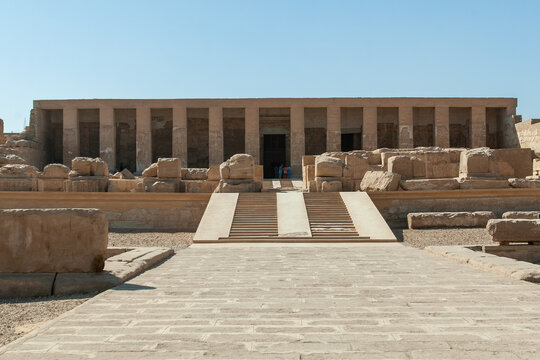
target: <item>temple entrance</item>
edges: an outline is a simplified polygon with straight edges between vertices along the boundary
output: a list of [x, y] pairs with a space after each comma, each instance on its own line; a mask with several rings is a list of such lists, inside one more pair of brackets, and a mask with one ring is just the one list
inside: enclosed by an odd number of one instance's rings
[[265, 134], [263, 137], [263, 158], [264, 174], [264, 178], [276, 178], [275, 169], [281, 165], [286, 166], [286, 135], [282, 134]]

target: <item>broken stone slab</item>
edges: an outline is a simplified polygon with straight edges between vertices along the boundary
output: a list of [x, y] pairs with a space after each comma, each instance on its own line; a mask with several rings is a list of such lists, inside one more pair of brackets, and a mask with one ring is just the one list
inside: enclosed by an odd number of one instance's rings
[[182, 178], [181, 158], [159, 158], [157, 162], [157, 178]]
[[67, 180], [62, 178], [40, 178], [38, 179], [37, 180], [37, 191], [44, 192], [62, 192], [66, 191], [66, 184]]
[[346, 166], [345, 163], [338, 158], [326, 155], [320, 155], [315, 157], [315, 177], [334, 177], [339, 178], [343, 176], [343, 170]]
[[26, 160], [20, 156], [13, 154], [1, 155], [0, 153], [0, 166], [6, 165], [9, 164], [26, 164]]
[[508, 180], [484, 178], [483, 179], [465, 178], [459, 178], [459, 185], [460, 189], [493, 189], [508, 188], [510, 185]]
[[426, 166], [424, 161], [416, 157], [400, 155], [401, 156], [393, 156], [388, 159], [388, 171], [393, 173], [400, 174], [402, 178], [410, 179], [411, 178], [418, 178], [426, 176]]
[[66, 166], [62, 164], [52, 163], [54, 164], [49, 164], [45, 166], [43, 170], [42, 177], [46, 178], [50, 178], [67, 179], [70, 171], [70, 169]]
[[363, 191], [372, 191], [376, 192], [383, 191], [397, 191], [399, 187], [401, 177], [400, 175], [385, 171], [367, 171], [362, 180], [360, 184], [360, 189]]
[[127, 169], [124, 169], [120, 172], [119, 173], [120, 179], [128, 180], [132, 180], [136, 178], [132, 172]]
[[214, 192], [219, 193], [241, 193], [256, 192], [260, 192], [262, 188], [262, 183], [250, 180], [242, 180], [222, 179], [217, 187]]
[[540, 211], [510, 211], [503, 213], [502, 218], [505, 219], [540, 219]]
[[74, 173], [69, 175], [72, 177], [79, 176], [109, 176], [108, 167], [107, 163], [100, 158], [80, 157], [75, 157], [72, 161], [72, 171]]
[[472, 149], [462, 152], [460, 158], [460, 167], [459, 169], [460, 177], [468, 177], [477, 176], [484, 177], [497, 176], [496, 165], [495, 151], [488, 148], [475, 148], [477, 149]]
[[215, 189], [219, 186], [219, 181], [201, 180], [184, 180], [183, 182], [185, 186], [185, 193], [213, 193]]
[[157, 177], [157, 163], [152, 163], [151, 165], [142, 172], [142, 177], [146, 177], [144, 178], [151, 177]]
[[488, 222], [492, 219], [496, 219], [496, 215], [490, 211], [478, 211], [474, 212], [435, 212], [409, 213], [407, 216], [407, 220], [409, 229], [443, 228], [466, 227], [485, 227]]
[[254, 160], [252, 156], [248, 154], [234, 154], [231, 158], [224, 162], [220, 166], [220, 175], [221, 179], [244, 180], [254, 180]]
[[0, 177], [4, 177], [27, 178], [35, 178], [39, 175], [37, 168], [33, 166], [29, 165], [19, 164], [9, 164], [0, 167]]
[[107, 192], [109, 181], [109, 177], [87, 176], [80, 176], [71, 178], [65, 181], [65, 191], [70, 192]]
[[509, 178], [508, 181], [511, 187], [516, 188], [540, 188], [540, 179], [535, 179], [515, 178]]
[[3, 235], [0, 239], [0, 273], [38, 272], [42, 273], [55, 272], [97, 272], [103, 269], [108, 239], [108, 222], [105, 213], [96, 209], [11, 209], [9, 210], [0, 210], [0, 231]]
[[207, 179], [207, 175], [208, 169], [206, 168], [183, 168], [182, 171], [182, 178], [186, 180], [205, 180]]
[[444, 179], [443, 177], [438, 179], [415, 179], [401, 180], [400, 185], [404, 190], [413, 191], [438, 190], [454, 190], [459, 189], [459, 183], [457, 179], [453, 178]]
[[363, 156], [354, 154], [348, 154], [345, 158], [345, 163], [346, 167], [343, 171], [347, 170], [350, 176], [349, 177], [356, 180], [361, 180], [367, 171], [371, 169], [369, 165], [369, 161], [367, 155]]
[[151, 185], [150, 190], [152, 192], [171, 193], [178, 192], [178, 183], [174, 181], [165, 181], [161, 180], [155, 182]]
[[321, 184], [321, 191], [324, 192], [338, 192], [342, 191], [342, 182], [337, 180], [323, 180]]
[[1, 178], [0, 176], [0, 191], [36, 191], [38, 188], [38, 179], [34, 178], [17, 178], [13, 177]]
[[107, 191], [110, 192], [145, 192], [144, 185], [142, 179], [109, 179]]
[[221, 179], [220, 174], [220, 166], [218, 165], [214, 165], [216, 166], [212, 166], [207, 169], [206, 176], [207, 180], [212, 181], [218, 181]]
[[520, 242], [540, 242], [540, 219], [493, 219], [488, 222], [486, 226], [486, 230], [492, 236], [492, 241], [501, 243]]

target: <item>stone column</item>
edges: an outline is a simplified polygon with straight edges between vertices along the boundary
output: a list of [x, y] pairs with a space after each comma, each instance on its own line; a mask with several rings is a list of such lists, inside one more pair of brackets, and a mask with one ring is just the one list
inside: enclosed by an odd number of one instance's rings
[[293, 178], [297, 178], [301, 176], [302, 156], [305, 155], [305, 143], [304, 120], [304, 107], [300, 106], [294, 106], [290, 108], [290, 122], [291, 120], [290, 129], [291, 129], [290, 136], [290, 148], [291, 154], [290, 158]]
[[327, 106], [327, 133], [326, 140], [327, 142], [326, 147], [326, 151], [341, 151], [341, 108], [338, 106]]
[[151, 165], [152, 161], [151, 129], [151, 107], [136, 107], [136, 172], [140, 173], [149, 166]]
[[362, 143], [364, 150], [375, 150], [377, 147], [377, 107], [363, 107], [363, 130], [362, 134], [363, 138]]
[[173, 117], [172, 150], [172, 156], [181, 159], [182, 167], [187, 167], [188, 161], [187, 156], [188, 152], [187, 141], [187, 108], [184, 106], [173, 107]]
[[403, 106], [399, 108], [398, 112], [399, 124], [399, 148], [413, 148], [414, 146], [413, 131], [414, 127], [413, 114], [413, 108], [409, 106]]
[[[107, 164], [110, 171], [116, 168], [116, 129], [114, 115], [114, 109], [111, 107], [101, 107], [99, 110], [99, 126], [100, 156]], [[124, 169], [117, 169], [120, 171]]]
[[223, 112], [222, 107], [214, 106], [209, 108], [209, 166], [220, 165], [224, 160], [224, 154], [223, 131]]
[[75, 108], [64, 108], [63, 111], [63, 164], [71, 168], [71, 160], [79, 155], [79, 137], [78, 114], [78, 110]]
[[252, 155], [256, 164], [260, 164], [260, 142], [259, 119], [259, 107], [250, 106], [245, 108], [245, 149], [246, 153]]
[[449, 107], [441, 106], [435, 108], [435, 146], [446, 148], [450, 147], [449, 128], [450, 130], [449, 117]]
[[472, 148], [485, 147], [486, 145], [486, 108], [483, 106], [472, 107]]

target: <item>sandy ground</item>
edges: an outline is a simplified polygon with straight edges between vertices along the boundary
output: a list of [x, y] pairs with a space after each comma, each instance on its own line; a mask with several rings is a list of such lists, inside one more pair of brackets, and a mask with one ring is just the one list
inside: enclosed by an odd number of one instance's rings
[[[10, 342], [39, 326], [86, 301], [89, 296], [72, 296], [70, 297], [52, 297], [28, 299], [0, 299], [0, 346]], [[421, 230], [393, 229], [397, 237], [405, 245], [420, 248], [431, 245], [462, 245], [491, 243], [485, 229], [447, 229]], [[170, 247], [177, 251], [187, 247], [191, 245], [194, 233], [167, 232], [109, 232], [109, 246], [129, 247], [134, 246], [157, 246]]]

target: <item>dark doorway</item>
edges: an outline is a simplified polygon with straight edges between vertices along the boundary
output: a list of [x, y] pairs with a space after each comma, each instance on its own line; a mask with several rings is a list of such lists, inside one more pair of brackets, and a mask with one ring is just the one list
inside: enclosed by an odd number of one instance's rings
[[263, 151], [264, 178], [276, 178], [275, 169], [281, 165], [286, 166], [286, 135], [282, 134], [273, 134], [269, 135], [265, 134], [263, 138], [263, 145], [264, 153]]
[[361, 150], [362, 148], [362, 135], [361, 131], [356, 133], [342, 133], [341, 136], [341, 151], [342, 151], [346, 152], [356, 150]]

